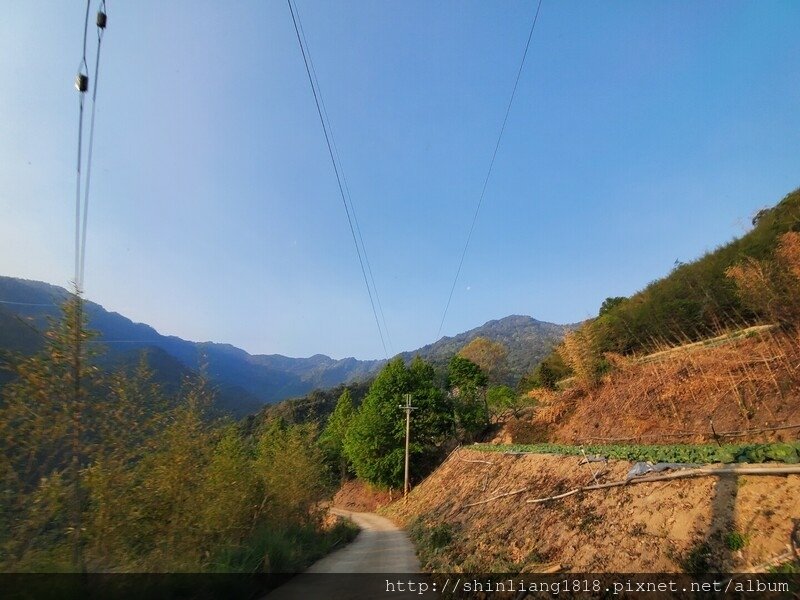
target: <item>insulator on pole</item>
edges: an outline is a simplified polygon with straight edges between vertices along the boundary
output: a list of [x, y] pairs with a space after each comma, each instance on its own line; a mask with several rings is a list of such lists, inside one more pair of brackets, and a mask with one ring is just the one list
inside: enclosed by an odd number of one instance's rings
[[88, 75], [82, 74], [84, 73], [79, 73], [76, 77], [75, 86], [78, 91], [82, 93], [86, 92], [88, 89], [89, 80]]
[[101, 10], [97, 12], [96, 26], [101, 29], [106, 29], [107, 17], [106, 13]]

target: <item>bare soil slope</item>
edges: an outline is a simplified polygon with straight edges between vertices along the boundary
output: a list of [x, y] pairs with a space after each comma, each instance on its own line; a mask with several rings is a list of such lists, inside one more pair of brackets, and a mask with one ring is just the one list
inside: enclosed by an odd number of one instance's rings
[[[461, 449], [410, 494], [408, 502], [398, 501], [381, 512], [415, 531], [426, 562], [423, 567], [437, 571], [463, 571], [534, 572], [553, 569], [589, 572], [670, 572], [711, 570], [744, 571], [757, 568], [788, 551], [794, 518], [800, 517], [800, 476], [711, 477], [634, 485], [582, 494], [542, 504], [527, 504], [526, 499], [547, 496], [587, 484], [602, 465], [580, 465], [578, 458], [547, 455], [510, 455]], [[602, 479], [606, 481], [623, 480], [632, 463], [611, 460]], [[528, 491], [473, 506], [467, 505], [499, 494], [524, 489]]]
[[727, 442], [795, 440], [800, 432], [800, 428], [780, 429], [788, 425], [800, 425], [800, 334], [760, 329], [746, 337], [719, 344], [695, 344], [662, 352], [651, 357], [636, 358], [610, 357], [615, 364], [613, 371], [593, 390], [569, 389], [561, 392], [531, 391], [531, 397], [539, 401], [537, 409], [520, 418], [510, 418], [494, 440], [507, 443], [529, 443], [543, 441], [566, 443], [633, 442], [648, 443], [694, 443], [714, 440], [714, 430]]

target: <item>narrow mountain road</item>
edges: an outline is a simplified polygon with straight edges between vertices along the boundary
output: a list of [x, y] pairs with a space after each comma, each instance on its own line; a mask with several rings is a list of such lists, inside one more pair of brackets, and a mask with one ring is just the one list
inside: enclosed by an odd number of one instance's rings
[[361, 530], [356, 539], [350, 544], [318, 561], [308, 569], [307, 573], [418, 573], [421, 567], [415, 555], [413, 546], [406, 534], [387, 519], [372, 513], [362, 513], [333, 508], [332, 513], [349, 519], [355, 523]]
[[[279, 600], [323, 597], [327, 600], [352, 600], [374, 598], [387, 592], [387, 585], [402, 581], [405, 585], [409, 580], [417, 582], [426, 580], [423, 576], [402, 577], [402, 574], [420, 574], [420, 568], [413, 546], [407, 535], [389, 520], [373, 513], [362, 513], [333, 508], [332, 513], [352, 520], [361, 530], [353, 542], [316, 562], [304, 573], [297, 576], [267, 596], [269, 600]], [[398, 589], [389, 596], [393, 599], [410, 598], [413, 594], [407, 589]], [[438, 597], [431, 590], [424, 597], [431, 598]], [[417, 590], [412, 596], [419, 599], [420, 595]], [[355, 576], [347, 576], [343, 574], [362, 574]]]

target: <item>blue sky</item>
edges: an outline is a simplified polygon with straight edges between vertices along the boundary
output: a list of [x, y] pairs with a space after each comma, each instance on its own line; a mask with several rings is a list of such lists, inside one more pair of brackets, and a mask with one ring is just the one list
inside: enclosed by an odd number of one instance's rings
[[[513, 313], [554, 322], [575, 322], [593, 315], [606, 296], [631, 294], [669, 271], [676, 260], [688, 261], [746, 231], [752, 214], [800, 186], [800, 4], [796, 2], [587, 2], [545, 0], [489, 186], [442, 334], [451, 335]], [[286, 3], [278, 0], [243, 2], [109, 2], [100, 78], [85, 282], [86, 297], [164, 332], [190, 339], [233, 343], [253, 353], [381, 358], [382, 350]], [[394, 353], [434, 341], [535, 10], [535, 2], [297, 1], [380, 295]], [[72, 278], [77, 94], [72, 86], [81, 51], [84, 3], [8, 0], [0, 24], [0, 273], [67, 286]]]

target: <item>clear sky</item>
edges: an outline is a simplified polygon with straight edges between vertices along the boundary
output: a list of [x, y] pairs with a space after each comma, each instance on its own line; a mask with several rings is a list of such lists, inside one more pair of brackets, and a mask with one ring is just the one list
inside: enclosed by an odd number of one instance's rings
[[[449, 336], [512, 313], [554, 322], [575, 322], [594, 315], [605, 296], [630, 294], [669, 272], [676, 260], [690, 260], [746, 231], [752, 214], [800, 186], [800, 7], [797, 1], [642, 1], [604, 2], [544, 0], [519, 88], [443, 333]], [[86, 297], [170, 335], [235, 344], [251, 352], [380, 359], [383, 353], [285, 0], [254, 0], [249, 2], [109, 0], [100, 78], [85, 282]], [[369, 255], [395, 353], [430, 343], [435, 337], [528, 34], [535, 1], [297, 1]], [[75, 155], [78, 98], [72, 82], [81, 57], [83, 2], [5, 0], [0, 30], [0, 273], [68, 286], [73, 274]], [[93, 58], [95, 38], [91, 27], [89, 47]]]

